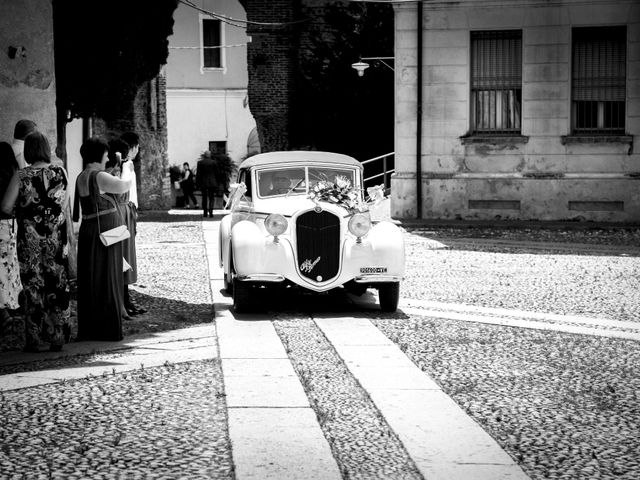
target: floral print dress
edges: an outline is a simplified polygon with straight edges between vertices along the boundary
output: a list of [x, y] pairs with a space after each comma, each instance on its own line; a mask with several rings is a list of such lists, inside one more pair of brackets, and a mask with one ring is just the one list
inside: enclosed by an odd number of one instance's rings
[[17, 225], [14, 219], [0, 219], [0, 309], [16, 309], [19, 307], [18, 296], [22, 289], [22, 285], [20, 279], [19, 265], [16, 252]]
[[35, 347], [43, 343], [49, 343], [53, 346], [61, 346], [69, 336], [71, 330], [69, 316], [69, 290], [67, 278], [67, 234], [64, 210], [66, 195], [67, 179], [62, 167], [51, 165], [45, 168], [34, 168], [29, 166], [19, 172], [20, 182], [18, 198], [16, 204], [16, 216], [19, 224], [17, 249], [24, 295], [24, 317], [26, 325], [26, 347]]

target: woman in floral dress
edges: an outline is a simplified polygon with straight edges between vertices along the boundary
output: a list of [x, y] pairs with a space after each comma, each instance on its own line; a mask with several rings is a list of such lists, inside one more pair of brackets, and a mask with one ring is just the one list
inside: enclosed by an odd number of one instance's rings
[[63, 167], [51, 164], [51, 150], [47, 138], [40, 132], [33, 132], [25, 138], [24, 156], [28, 166], [18, 172], [17, 191], [8, 190], [8, 195], [14, 195], [16, 217], [19, 223], [17, 249], [20, 266], [20, 273], [24, 291], [24, 309], [26, 344], [25, 349], [29, 351], [40, 351], [48, 346], [52, 350], [61, 350], [64, 343], [69, 340], [71, 331], [69, 313], [69, 290], [67, 278], [67, 235], [64, 211], [66, 199], [67, 178]]
[[[0, 351], [20, 349], [24, 348], [24, 324], [21, 316], [12, 311], [19, 307], [18, 297], [22, 289], [16, 248], [17, 227], [11, 206], [7, 206], [7, 211], [0, 212]], [[19, 167], [12, 148], [8, 142], [0, 142], [0, 201], [4, 197], [12, 178], [16, 173]]]

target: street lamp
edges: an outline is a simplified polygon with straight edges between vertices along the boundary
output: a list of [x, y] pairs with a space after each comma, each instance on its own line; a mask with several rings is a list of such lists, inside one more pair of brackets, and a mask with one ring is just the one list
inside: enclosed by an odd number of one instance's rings
[[351, 65], [357, 72], [358, 76], [362, 77], [364, 75], [364, 71], [371, 66], [363, 60], [377, 61], [383, 64], [388, 68], [394, 72], [394, 68], [384, 61], [387, 60], [394, 60], [394, 57], [361, 57], [359, 61]]

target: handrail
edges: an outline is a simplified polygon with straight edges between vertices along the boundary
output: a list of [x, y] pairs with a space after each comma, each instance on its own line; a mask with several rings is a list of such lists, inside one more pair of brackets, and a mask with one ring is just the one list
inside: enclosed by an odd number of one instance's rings
[[378, 173], [365, 178], [362, 181], [366, 183], [368, 181], [382, 176], [385, 189], [385, 195], [388, 195], [390, 190], [390, 184], [386, 178], [395, 172], [395, 168], [387, 169], [387, 159], [394, 157], [395, 152], [390, 152], [390, 153], [378, 156], [361, 162], [362, 165], [366, 165], [376, 161], [382, 161], [382, 173]]

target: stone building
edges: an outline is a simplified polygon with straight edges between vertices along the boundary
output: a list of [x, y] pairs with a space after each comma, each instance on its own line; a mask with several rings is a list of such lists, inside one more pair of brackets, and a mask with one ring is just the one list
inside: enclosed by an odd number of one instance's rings
[[397, 218], [470, 219], [585, 220], [621, 222], [640, 222], [640, 51], [640, 3], [634, 0], [579, 0], [521, 0], [506, 2], [494, 0], [393, 1], [395, 14], [396, 154], [396, 174], [392, 180], [391, 214]]

